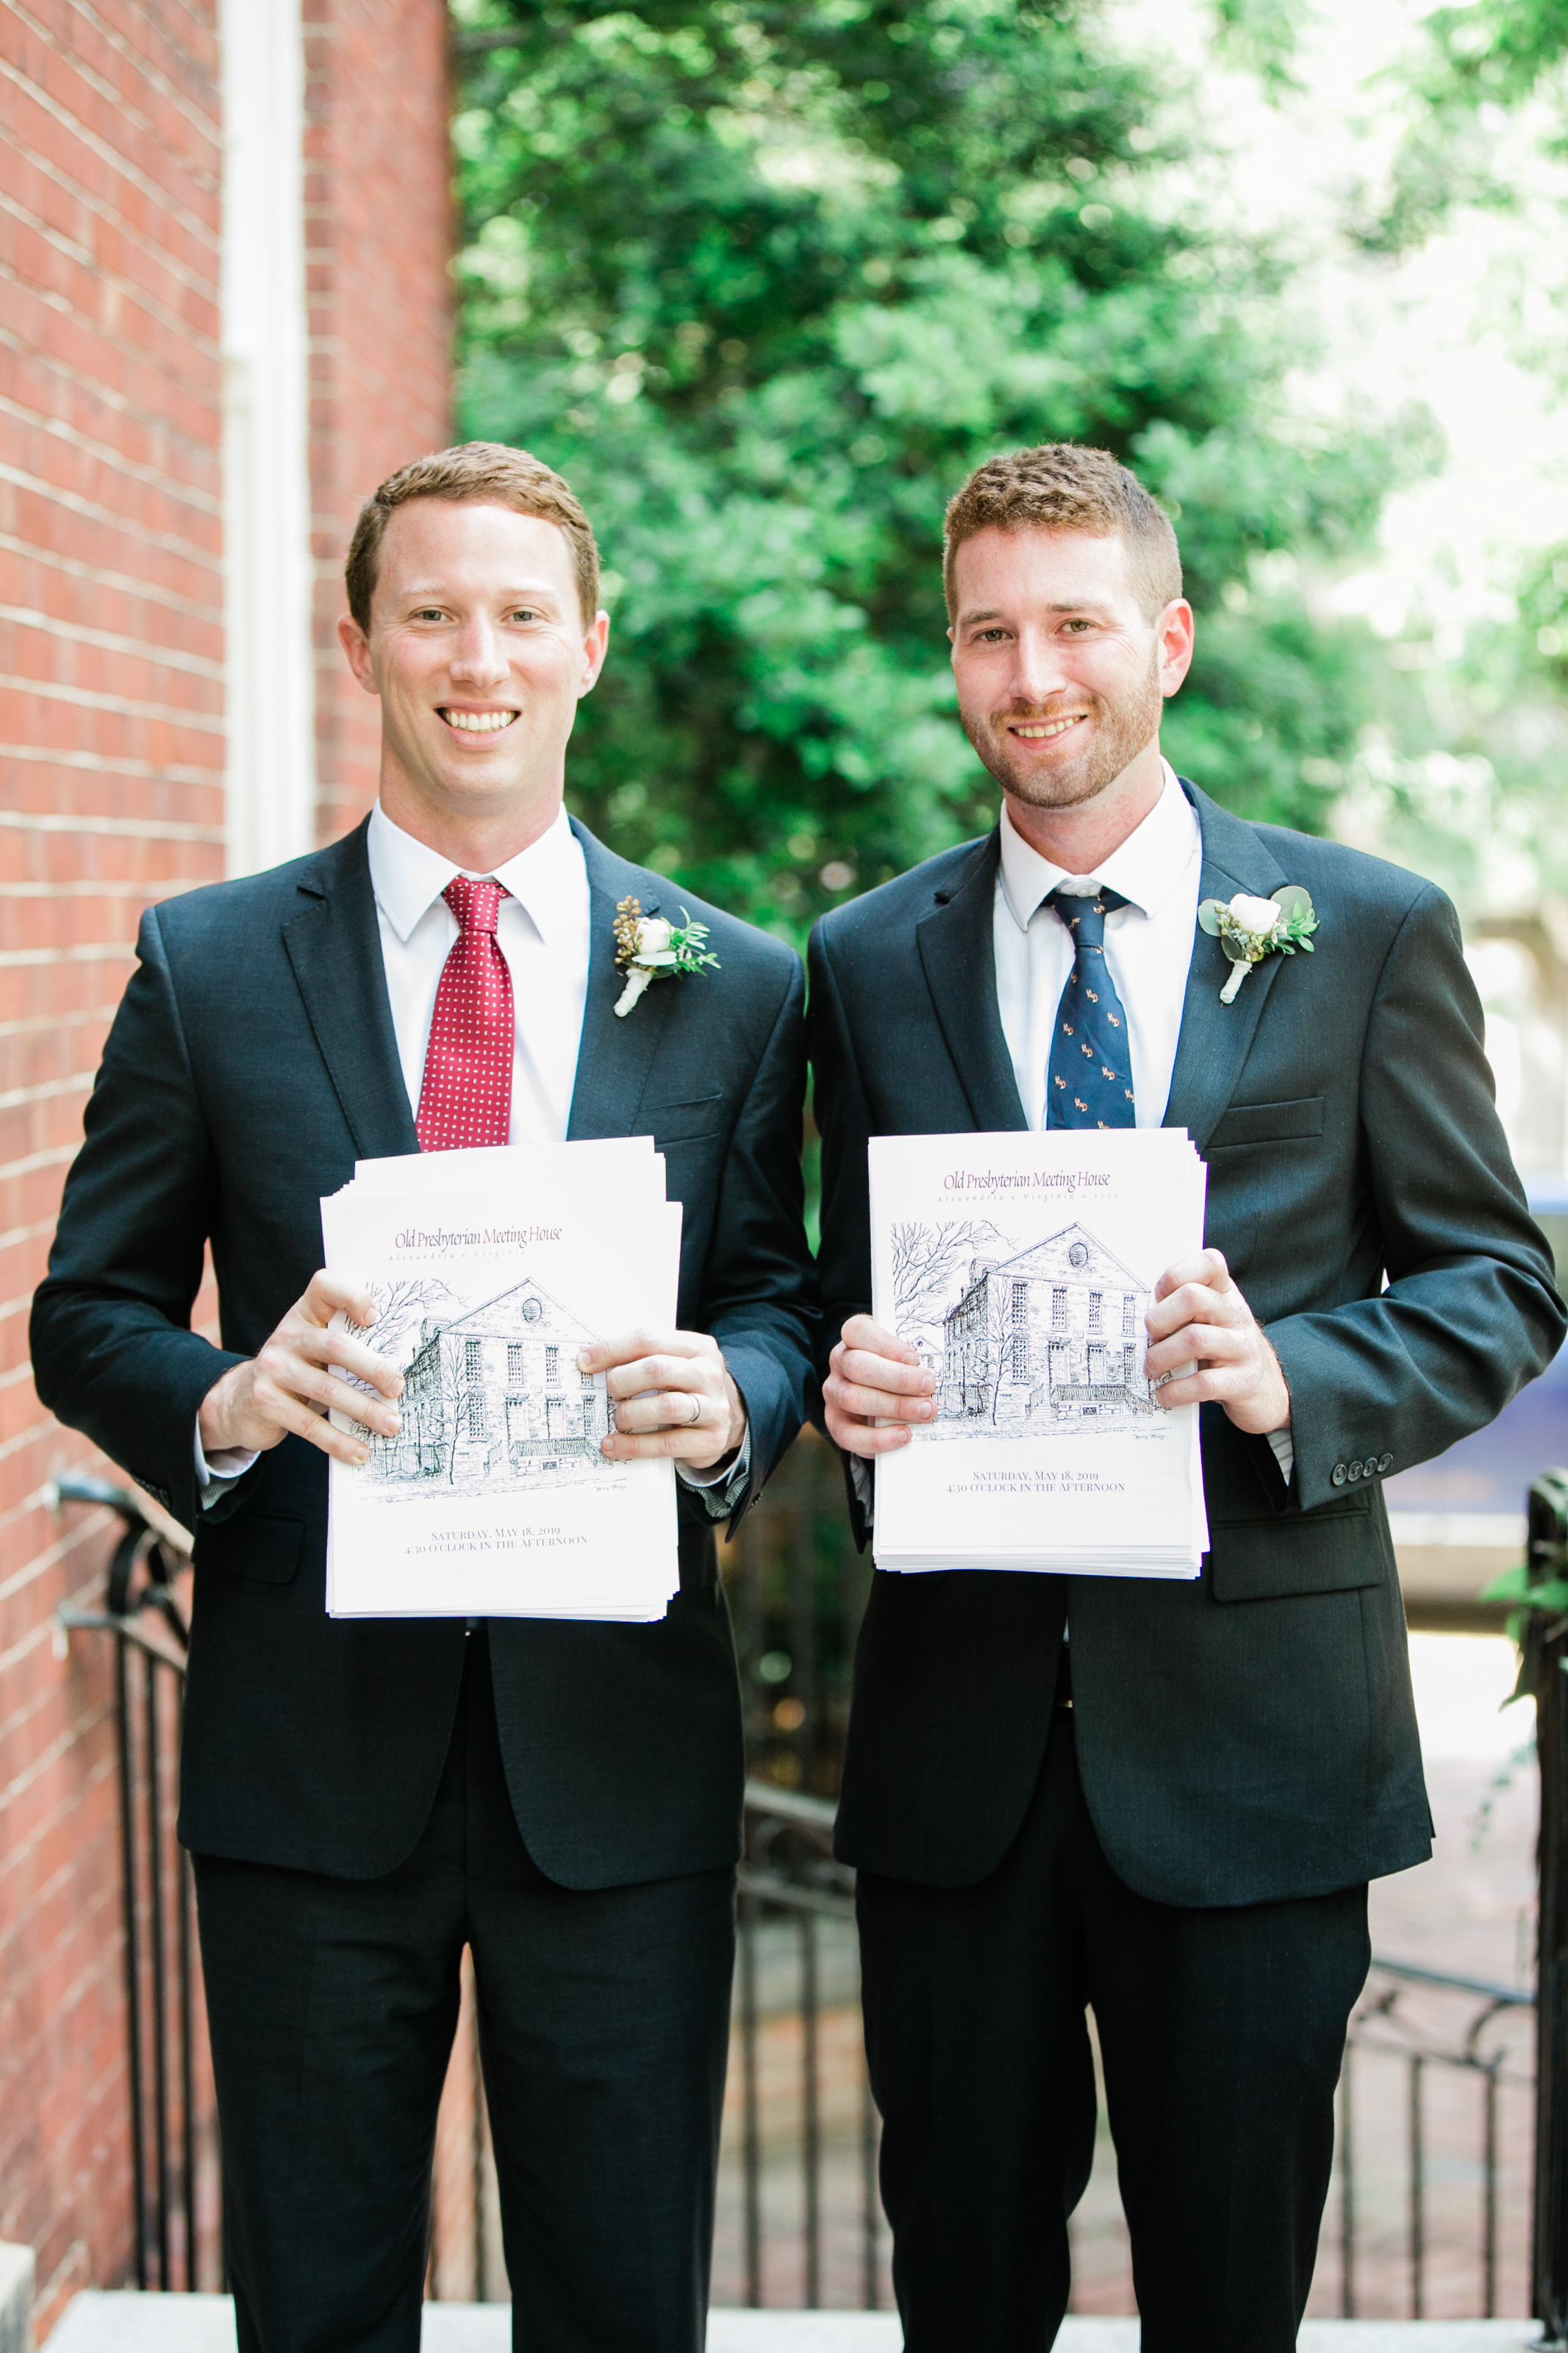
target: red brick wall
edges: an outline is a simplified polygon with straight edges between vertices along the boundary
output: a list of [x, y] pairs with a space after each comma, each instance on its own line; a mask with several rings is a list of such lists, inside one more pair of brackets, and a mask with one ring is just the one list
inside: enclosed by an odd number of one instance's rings
[[[100, 1512], [48, 1510], [47, 1485], [65, 1469], [109, 1469], [37, 1407], [26, 1362], [26, 1317], [100, 1045], [125, 979], [142, 908], [222, 873], [224, 832], [219, 62], [211, 0], [0, 0], [0, 2235], [37, 2252], [40, 2335], [75, 2288], [126, 2276], [131, 2222], [110, 1654], [104, 1636], [77, 1635], [64, 1662], [54, 1656], [50, 1619], [62, 1602], [100, 1607], [108, 1523]], [[321, 654], [329, 659], [342, 549], [356, 501], [395, 462], [447, 438], [447, 207], [443, 0], [307, 0], [314, 477]], [[320, 682], [324, 834], [340, 832], [374, 790], [374, 707], [331, 668]]]
[[306, 0], [307, 286], [310, 309], [319, 824], [321, 839], [334, 839], [364, 816], [375, 796], [379, 709], [348, 673], [334, 631], [344, 604], [341, 574], [353, 522], [363, 500], [395, 468], [451, 439], [449, 260], [451, 233], [445, 9], [428, 0]]
[[224, 809], [218, 249], [220, 144], [214, 0], [118, 0], [99, 17], [69, 0], [0, 0], [0, 2238], [31, 2242], [37, 2256], [42, 2325], [77, 2285], [122, 2275], [131, 2221], [109, 1650], [100, 1638], [78, 1637], [65, 1662], [52, 1655], [49, 1618], [61, 1602], [100, 1603], [106, 1514], [49, 1512], [41, 1491], [66, 1466], [106, 1468], [38, 1410], [28, 1377], [26, 1322], [86, 1094], [146, 902], [221, 874]]

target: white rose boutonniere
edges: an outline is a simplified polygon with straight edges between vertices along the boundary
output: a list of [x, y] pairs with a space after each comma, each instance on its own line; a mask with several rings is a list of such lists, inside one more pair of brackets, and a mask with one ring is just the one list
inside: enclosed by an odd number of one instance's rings
[[1205, 900], [1198, 909], [1198, 925], [1207, 934], [1217, 938], [1233, 968], [1221, 993], [1221, 1003], [1232, 1003], [1250, 968], [1271, 952], [1293, 956], [1299, 947], [1310, 955], [1318, 921], [1309, 893], [1301, 886], [1285, 885], [1267, 899], [1238, 892], [1228, 901]]
[[658, 915], [644, 917], [638, 899], [631, 896], [617, 903], [615, 924], [616, 965], [626, 973], [626, 985], [613, 1010], [619, 1018], [628, 1015], [652, 981], [683, 976], [707, 968], [720, 969], [720, 960], [704, 947], [710, 927], [687, 919], [679, 926]]

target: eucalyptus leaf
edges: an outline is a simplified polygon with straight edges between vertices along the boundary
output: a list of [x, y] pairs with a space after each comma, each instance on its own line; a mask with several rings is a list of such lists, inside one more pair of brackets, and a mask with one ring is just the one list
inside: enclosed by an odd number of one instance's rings
[[1225, 902], [1210, 898], [1200, 902], [1197, 912], [1197, 919], [1200, 929], [1211, 936], [1220, 936], [1220, 917], [1224, 910]]
[[1302, 886], [1287, 884], [1271, 893], [1272, 900], [1282, 908], [1287, 917], [1312, 914], [1313, 909], [1310, 894]]

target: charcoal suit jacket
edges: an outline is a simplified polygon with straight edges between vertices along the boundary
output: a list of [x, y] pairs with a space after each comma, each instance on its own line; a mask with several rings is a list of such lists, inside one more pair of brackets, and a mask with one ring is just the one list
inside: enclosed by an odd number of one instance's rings
[[[1246, 1437], [1213, 1405], [1200, 1409], [1211, 1548], [1197, 1583], [986, 1573], [877, 1574], [859, 1643], [838, 1830], [840, 1856], [870, 1871], [941, 1887], [977, 1883], [1005, 1854], [1035, 1788], [1046, 1742], [1064, 1620], [1069, 1615], [1077, 1746], [1088, 1807], [1111, 1866], [1136, 1892], [1172, 1904], [1213, 1907], [1330, 1892], [1423, 1860], [1430, 1833], [1383, 1481], [1483, 1425], [1551, 1359], [1565, 1331], [1548, 1248], [1529, 1216], [1495, 1112], [1479, 1008], [1451, 904], [1431, 883], [1334, 843], [1240, 820], [1185, 784], [1200, 819], [1204, 898], [1305, 885], [1320, 917], [1315, 953], [1262, 961], [1228, 1007], [1219, 1001], [1228, 967], [1217, 939], [1196, 935], [1165, 1123], [1186, 1128], [1208, 1166], [1207, 1228], [1274, 1344], [1290, 1389], [1295, 1468], [1288, 1488], [1266, 1439]], [[824, 1347], [870, 1299], [866, 1141], [878, 1134], [1016, 1130], [1026, 1125], [997, 1008], [992, 934], [996, 835], [956, 849], [825, 918], [810, 945], [816, 1116], [823, 1136]]]
[[[224, 1369], [258, 1351], [322, 1260], [319, 1199], [350, 1179], [355, 1159], [418, 1149], [397, 1056], [363, 828], [315, 856], [155, 906], [143, 917], [136, 970], [110, 1035], [32, 1325], [38, 1394], [195, 1531], [195, 1593], [184, 1725], [181, 1835], [195, 1851], [354, 1877], [384, 1874], [413, 1849], [433, 1801], [458, 1695], [466, 1636], [460, 1621], [331, 1621], [324, 1613], [327, 1458], [290, 1434], [208, 1513], [197, 1503], [193, 1438], [198, 1404]], [[721, 969], [654, 987], [626, 1020], [615, 1018], [614, 912], [622, 897], [669, 902], [668, 881], [619, 859], [577, 825], [590, 881], [593, 952], [569, 1137], [652, 1134], [684, 1213], [679, 1317], [718, 1338], [747, 1405], [753, 1447], [747, 1506], [802, 1423], [816, 1337], [814, 1278], [803, 1229], [799, 1146], [805, 1071], [800, 960], [784, 945], [694, 900]], [[726, 1865], [738, 1855], [743, 1767], [735, 1657], [706, 1505], [680, 1492], [680, 1590], [663, 1623], [643, 1626], [492, 1620], [489, 1642], [503, 1757], [521, 1831], [542, 1871], [573, 1888], [634, 1883]], [[209, 1239], [220, 1291], [220, 1349], [188, 1328]]]

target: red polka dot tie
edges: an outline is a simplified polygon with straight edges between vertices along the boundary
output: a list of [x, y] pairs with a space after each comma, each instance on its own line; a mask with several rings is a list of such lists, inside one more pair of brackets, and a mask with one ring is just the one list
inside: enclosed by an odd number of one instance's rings
[[496, 934], [500, 900], [509, 894], [494, 879], [472, 880], [458, 875], [441, 894], [461, 927], [440, 977], [426, 1057], [416, 1128], [420, 1150], [427, 1152], [509, 1143], [515, 1029], [511, 978]]

